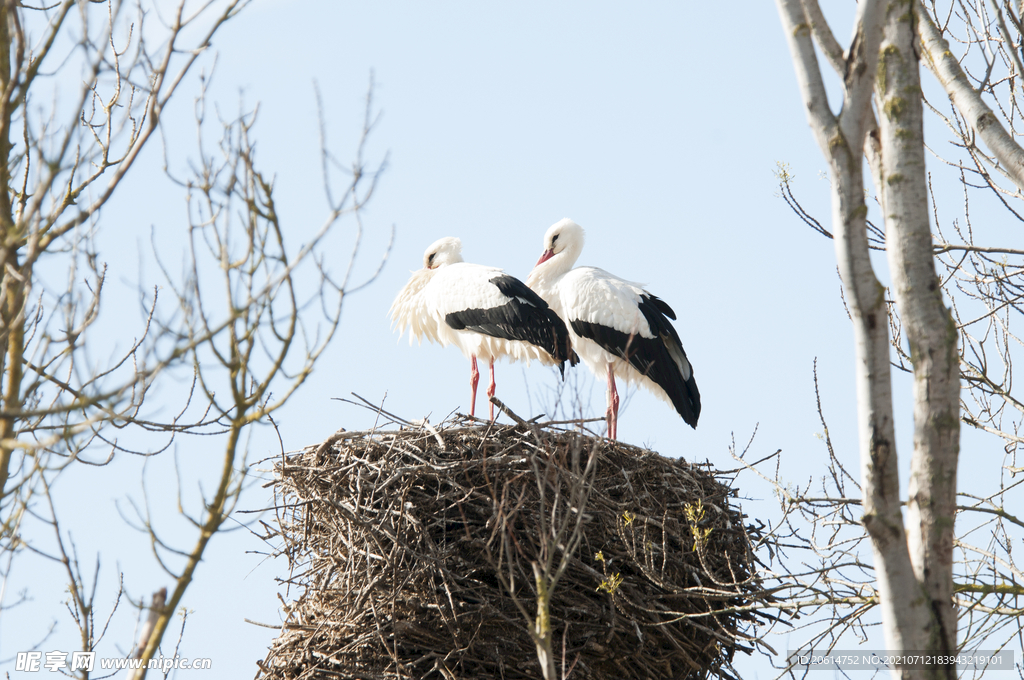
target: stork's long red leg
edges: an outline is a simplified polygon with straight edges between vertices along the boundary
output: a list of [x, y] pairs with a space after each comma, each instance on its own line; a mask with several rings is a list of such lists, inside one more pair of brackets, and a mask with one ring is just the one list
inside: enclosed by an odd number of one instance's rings
[[[492, 358], [489, 365], [490, 377], [490, 381], [487, 392], [489, 398], [494, 396], [496, 387], [494, 369], [494, 362]], [[492, 422], [494, 419], [494, 404], [489, 401], [489, 417]]]
[[608, 363], [608, 393], [607, 397], [608, 405], [606, 417], [608, 425], [608, 437], [613, 440], [617, 438], [617, 416], [619, 405], [619, 398], [615, 383], [613, 364]]
[[475, 416], [475, 404], [476, 394], [479, 378], [479, 372], [477, 366], [477, 358], [474, 354], [471, 358], [471, 381], [470, 381], [472, 393], [471, 402], [471, 410], [470, 415]]

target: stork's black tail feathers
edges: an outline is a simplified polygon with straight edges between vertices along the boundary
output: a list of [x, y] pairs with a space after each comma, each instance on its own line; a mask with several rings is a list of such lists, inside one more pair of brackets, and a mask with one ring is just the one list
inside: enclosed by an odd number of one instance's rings
[[677, 370], [658, 371], [659, 376], [651, 375], [652, 379], [665, 390], [677, 411], [688, 425], [695, 429], [698, 421], [701, 409], [700, 395], [693, 373], [692, 366], [687, 358], [678, 334], [668, 319], [676, 320], [676, 315], [669, 305], [655, 295], [645, 294], [641, 296], [640, 309], [663, 349], [661, 361], [664, 366], [666, 357], [670, 362], [667, 366], [673, 366]]
[[628, 334], [603, 325], [577, 320], [571, 320], [572, 329], [580, 336], [591, 339], [606, 350], [629, 362], [637, 371], [646, 376], [665, 391], [674, 407], [689, 426], [696, 428], [701, 409], [700, 396], [693, 374], [692, 367], [687, 358], [678, 335], [668, 319], [675, 319], [675, 313], [667, 303], [650, 294], [644, 294], [638, 307], [648, 322], [653, 338], [645, 338], [637, 334]]

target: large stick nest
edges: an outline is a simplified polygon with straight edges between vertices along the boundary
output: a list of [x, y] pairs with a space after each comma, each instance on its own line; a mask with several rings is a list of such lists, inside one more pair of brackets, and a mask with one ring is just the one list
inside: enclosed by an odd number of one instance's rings
[[753, 626], [763, 617], [757, 608], [770, 600], [756, 578], [751, 544], [758, 536], [731, 501], [736, 493], [705, 468], [617, 442], [538, 425], [484, 426], [458, 421], [447, 426], [336, 434], [326, 442], [279, 460], [275, 466], [280, 532], [291, 568], [288, 588], [297, 587], [297, 598], [285, 604], [286, 622], [259, 669], [265, 679], [542, 678], [534, 637], [538, 584], [563, 569], [550, 594], [550, 630], [559, 673], [574, 678], [703, 678], [713, 673], [727, 677], [735, 650], [750, 651]]

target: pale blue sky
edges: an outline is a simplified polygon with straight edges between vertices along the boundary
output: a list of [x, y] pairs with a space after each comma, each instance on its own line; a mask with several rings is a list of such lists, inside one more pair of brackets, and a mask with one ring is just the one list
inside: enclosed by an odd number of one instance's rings
[[[783, 449], [783, 471], [799, 483], [826, 472], [811, 373], [815, 356], [830, 430], [841, 457], [856, 470], [851, 332], [839, 295], [832, 244], [803, 226], [775, 194], [774, 164], [788, 161], [806, 207], [825, 221], [829, 214], [825, 165], [810, 135], [773, 3], [668, 3], [519, 3], [502, 6], [488, 3], [330, 2], [256, 2], [216, 38], [217, 66], [210, 97], [228, 115], [259, 102], [258, 161], [276, 176], [277, 205], [295, 247], [326, 215], [318, 153], [314, 79], [323, 93], [329, 143], [342, 162], [351, 158], [371, 69], [376, 76], [375, 102], [383, 114], [369, 145], [369, 161], [390, 153], [388, 169], [365, 216], [367, 233], [355, 278], [371, 273], [394, 225], [395, 246], [379, 280], [346, 303], [342, 331], [307, 386], [277, 419], [288, 450], [319, 442], [340, 427], [357, 430], [371, 423], [371, 413], [331, 399], [355, 392], [410, 420], [468, 409], [468, 363], [456, 349], [398, 342], [386, 310], [429, 244], [442, 236], [460, 236], [467, 261], [496, 266], [524, 279], [539, 255], [545, 228], [568, 216], [588, 230], [581, 261], [647, 284], [679, 313], [677, 328], [693, 366], [704, 404], [698, 429], [692, 431], [668, 406], [645, 393], [635, 395], [620, 418], [620, 438], [664, 453], [732, 468], [728, 448], [733, 435], [744, 444], [756, 426], [755, 456]], [[215, 677], [251, 677], [275, 632], [243, 622], [243, 618], [279, 624], [276, 582], [286, 565], [246, 553], [266, 549], [243, 530], [215, 540], [185, 600], [192, 613], [181, 654], [214, 657]], [[74, 530], [80, 554], [103, 553], [101, 588], [110, 590], [119, 567], [133, 597], [170, 584], [149, 559], [146, 538], [127, 529], [115, 510], [137, 482], [142, 462], [125, 458], [109, 469], [85, 472], [67, 498], [89, 503], [95, 513]], [[146, 246], [150, 226], [170, 242], [185, 227], [183, 193], [162, 179], [155, 145], [106, 215], [123, 232], [100, 243], [115, 280], [128, 292], [136, 282], [136, 239]], [[49, 648], [74, 648], [74, 629], [53, 602], [64, 594], [42, 586], [59, 575], [45, 565], [23, 582], [33, 588], [34, 611], [8, 615], [2, 624], [2, 658], [39, 638], [53, 616], [61, 617]], [[524, 417], [539, 414], [538, 395], [554, 385], [555, 373], [540, 366], [497, 365], [498, 396]], [[194, 78], [164, 118], [178, 168], [194, 153], [191, 99], [198, 90]], [[176, 456], [194, 474], [217, 455], [216, 442], [180, 440]], [[740, 480], [748, 515], [775, 515], [774, 502], [751, 476]], [[174, 490], [156, 488], [174, 475], [172, 460], [149, 461], [150, 488], [166, 502]], [[252, 442], [253, 460], [276, 453], [276, 436], [261, 429]], [[242, 503], [252, 509], [270, 504], [268, 491], [256, 485]], [[591, 416], [604, 412], [604, 386], [593, 386]], [[133, 621], [123, 616], [115, 622], [122, 641], [130, 639]], [[908, 394], [905, 380], [897, 385], [897, 398]], [[897, 432], [905, 448], [909, 428]], [[349, 257], [339, 249], [339, 269]]]

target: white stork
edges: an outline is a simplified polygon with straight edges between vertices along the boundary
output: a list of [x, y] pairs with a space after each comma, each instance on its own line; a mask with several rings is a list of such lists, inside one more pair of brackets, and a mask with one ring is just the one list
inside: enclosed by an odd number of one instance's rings
[[[461, 240], [447, 236], [435, 242], [425, 252], [423, 269], [416, 271], [394, 301], [390, 309], [393, 322], [402, 333], [410, 328], [410, 345], [414, 337], [421, 341], [424, 337], [443, 346], [455, 344], [471, 362], [471, 385], [472, 391], [470, 415], [475, 415], [475, 401], [479, 375], [477, 359], [487, 360], [490, 371], [489, 398], [495, 394], [494, 360], [501, 357], [519, 360], [537, 359], [547, 364], [558, 364], [562, 375], [566, 359], [574, 366], [579, 360], [570, 347], [569, 335], [565, 325], [544, 300], [522, 282], [500, 269], [464, 262], [461, 255]], [[494, 419], [493, 404], [490, 404], [490, 419]]]
[[584, 246], [584, 229], [567, 217], [550, 227], [544, 237], [544, 251], [526, 281], [567, 324], [575, 352], [599, 378], [607, 374], [608, 388], [608, 437], [616, 439], [619, 399], [615, 383], [616, 376], [629, 382], [637, 382], [674, 407], [688, 425], [696, 429], [701, 407], [700, 397], [692, 369], [677, 333], [669, 320], [677, 317], [668, 304], [645, 290], [642, 285], [621, 279], [604, 270], [592, 267], [573, 267]]

